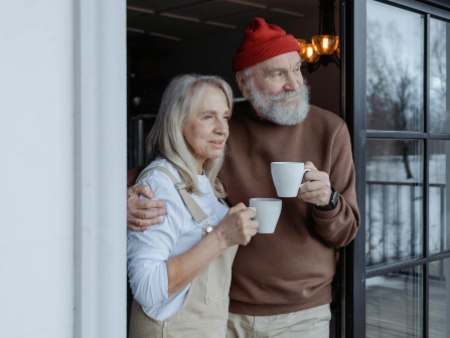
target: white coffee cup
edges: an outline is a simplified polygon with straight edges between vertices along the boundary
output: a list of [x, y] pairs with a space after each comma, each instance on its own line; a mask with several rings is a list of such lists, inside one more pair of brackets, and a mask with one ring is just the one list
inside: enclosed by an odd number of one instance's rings
[[301, 186], [301, 184], [304, 174], [310, 169], [304, 169], [304, 162], [271, 162], [271, 171], [272, 177], [277, 193], [278, 197], [296, 197]]
[[269, 198], [250, 198], [249, 204], [250, 208], [253, 208], [256, 212], [256, 219], [259, 224], [258, 233], [262, 233], [269, 234], [274, 232], [281, 213], [282, 205], [281, 199]]

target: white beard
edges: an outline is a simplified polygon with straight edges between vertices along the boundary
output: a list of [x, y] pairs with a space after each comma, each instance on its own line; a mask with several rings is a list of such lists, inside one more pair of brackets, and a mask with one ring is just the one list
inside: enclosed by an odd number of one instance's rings
[[[287, 92], [283, 92], [275, 95], [266, 95], [261, 93], [254, 85], [253, 81], [249, 81], [249, 85], [248, 89], [250, 95], [249, 100], [255, 109], [259, 116], [272, 122], [279, 125], [294, 125], [303, 121], [307, 116], [309, 109], [309, 87], [305, 84], [300, 85], [298, 89]], [[288, 99], [293, 101], [285, 103]]]

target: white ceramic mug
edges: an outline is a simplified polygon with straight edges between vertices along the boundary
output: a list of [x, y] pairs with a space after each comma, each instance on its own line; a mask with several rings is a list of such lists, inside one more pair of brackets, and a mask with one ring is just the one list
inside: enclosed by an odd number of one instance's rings
[[277, 193], [278, 197], [296, 197], [301, 186], [301, 184], [304, 174], [310, 169], [304, 169], [304, 162], [271, 162], [271, 171], [272, 177]]
[[274, 233], [276, 226], [280, 216], [282, 207], [282, 203], [281, 199], [269, 198], [251, 198], [248, 205], [256, 211], [256, 219], [259, 224], [258, 233], [262, 233], [267, 234]]

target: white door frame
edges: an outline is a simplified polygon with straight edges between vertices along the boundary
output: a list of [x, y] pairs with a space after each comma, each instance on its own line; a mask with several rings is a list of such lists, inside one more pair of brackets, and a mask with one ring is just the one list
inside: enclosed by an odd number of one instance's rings
[[126, 0], [93, 1], [89, 0], [75, 0], [74, 5], [75, 113], [75, 134], [74, 138], [75, 168], [75, 295], [74, 337], [126, 337], [126, 122]]

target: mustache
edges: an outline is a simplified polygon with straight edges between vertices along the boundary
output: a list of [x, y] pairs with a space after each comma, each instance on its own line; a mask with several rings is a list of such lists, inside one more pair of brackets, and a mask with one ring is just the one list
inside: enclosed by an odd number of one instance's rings
[[[307, 116], [309, 109], [309, 87], [304, 83], [297, 88], [289, 91], [283, 92], [273, 95], [265, 95], [261, 93], [255, 88], [251, 88], [251, 98], [250, 100], [261, 116], [265, 119], [279, 125], [293, 125], [302, 122]], [[289, 99], [290, 104], [284, 104], [284, 100], [288, 101]]]
[[283, 92], [272, 96], [271, 99], [273, 102], [278, 103], [283, 103], [283, 102], [291, 99], [294, 98], [298, 99], [300, 97], [301, 93], [301, 87], [298, 88], [298, 89], [287, 92]]

